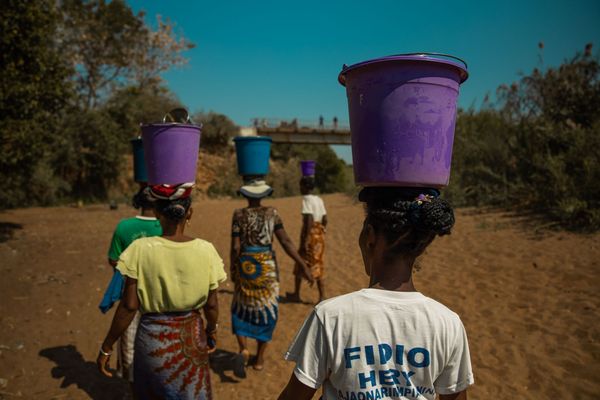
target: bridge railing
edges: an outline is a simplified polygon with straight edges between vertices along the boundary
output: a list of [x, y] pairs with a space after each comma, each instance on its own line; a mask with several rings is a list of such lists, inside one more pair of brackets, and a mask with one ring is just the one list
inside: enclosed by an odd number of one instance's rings
[[319, 120], [296, 119], [298, 118], [289, 119], [273, 118], [255, 118], [251, 121], [253, 127], [259, 130], [263, 129], [267, 130], [314, 131], [349, 131], [350, 128], [348, 124], [340, 123], [339, 121], [335, 124], [333, 120], [323, 120], [321, 124]]

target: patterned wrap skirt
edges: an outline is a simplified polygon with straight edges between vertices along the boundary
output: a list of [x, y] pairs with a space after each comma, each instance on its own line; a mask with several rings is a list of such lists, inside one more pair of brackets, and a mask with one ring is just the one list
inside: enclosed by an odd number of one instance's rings
[[138, 399], [153, 399], [186, 400], [190, 399], [205, 400], [212, 399], [206, 336], [202, 318], [198, 310], [189, 312], [151, 313], [142, 315], [135, 340], [134, 391]]
[[265, 342], [271, 341], [278, 317], [279, 279], [277, 265], [274, 253], [270, 247], [245, 247], [242, 251], [234, 272], [235, 291], [231, 309], [233, 334], [252, 338]]
[[[325, 226], [318, 222], [314, 222], [309, 232], [309, 236], [306, 250], [301, 249], [299, 253], [300, 255], [305, 261], [311, 270], [312, 276], [316, 281], [324, 278], [324, 261], [325, 239]], [[300, 276], [302, 273], [300, 266], [296, 263], [294, 270], [295, 275]]]

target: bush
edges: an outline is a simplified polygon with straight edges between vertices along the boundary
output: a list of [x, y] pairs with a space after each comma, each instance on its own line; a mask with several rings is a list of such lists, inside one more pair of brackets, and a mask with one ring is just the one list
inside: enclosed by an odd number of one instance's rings
[[305, 145], [273, 144], [271, 156], [273, 160], [286, 162], [292, 168], [298, 169], [298, 177], [300, 176], [299, 165], [300, 160], [316, 160], [317, 166], [315, 178], [317, 191], [321, 193], [326, 193], [345, 192], [351, 184], [351, 178], [347, 172], [347, 167], [344, 161], [337, 157], [334, 151], [329, 146], [321, 145]]
[[529, 210], [546, 215], [567, 228], [595, 230], [600, 228], [600, 62], [591, 55], [591, 45], [585, 51], [557, 68], [551, 68], [544, 72], [536, 69], [517, 83], [499, 88], [500, 106], [496, 110], [489, 108], [476, 112], [472, 110], [459, 113], [454, 150], [451, 184], [445, 194], [457, 205], [489, 205]]
[[194, 114], [192, 118], [195, 123], [202, 123], [201, 147], [212, 153], [216, 153], [224, 151], [230, 146], [231, 140], [239, 132], [239, 128], [225, 115], [212, 112], [206, 113], [201, 112]]

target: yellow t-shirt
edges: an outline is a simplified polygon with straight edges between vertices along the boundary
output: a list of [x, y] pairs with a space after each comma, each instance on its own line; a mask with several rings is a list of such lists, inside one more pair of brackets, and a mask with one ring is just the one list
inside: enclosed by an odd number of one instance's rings
[[176, 242], [160, 237], [146, 237], [135, 240], [120, 256], [117, 267], [121, 274], [137, 280], [137, 292], [140, 303], [140, 313], [185, 311], [199, 309], [206, 303], [209, 291], [217, 288], [220, 282], [224, 281], [227, 277], [223, 267], [223, 261], [211, 243], [200, 239], [196, 239], [186, 242]]

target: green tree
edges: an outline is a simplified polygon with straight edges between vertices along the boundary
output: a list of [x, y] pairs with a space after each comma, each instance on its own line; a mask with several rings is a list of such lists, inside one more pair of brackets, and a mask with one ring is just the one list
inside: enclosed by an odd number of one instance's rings
[[44, 203], [54, 201], [54, 189], [62, 185], [54, 181], [52, 171], [48, 169], [49, 145], [57, 136], [57, 126], [63, 110], [72, 98], [73, 94], [69, 79], [73, 71], [61, 53], [56, 41], [59, 18], [53, 1], [26, 2], [15, 0], [6, 0], [0, 8], [0, 105], [0, 178], [5, 186], [0, 193], [0, 207], [23, 206], [40, 202]]
[[74, 66], [76, 73], [75, 80], [80, 98], [80, 104], [84, 109], [94, 108], [100, 103], [117, 87], [134, 85], [142, 88], [146, 86], [158, 86], [161, 82], [160, 74], [176, 65], [184, 64], [188, 60], [180, 53], [195, 46], [176, 34], [170, 21], [163, 21], [158, 17], [156, 30], [152, 30], [144, 21], [145, 14], [141, 12], [135, 14], [123, 0], [65, 0], [60, 4], [64, 15], [63, 50]]
[[125, 87], [114, 91], [106, 102], [102, 108], [117, 125], [119, 131], [118, 136], [123, 142], [140, 134], [140, 124], [161, 122], [166, 112], [174, 108], [183, 106], [174, 94], [164, 87], [152, 85], [143, 87], [133, 86]]
[[556, 68], [537, 69], [509, 86], [504, 84], [498, 89], [499, 103], [496, 110], [486, 108], [477, 112], [471, 110], [458, 116], [451, 183], [447, 193], [456, 203], [463, 205], [498, 205], [541, 213], [566, 226], [579, 229], [600, 229], [600, 103], [600, 62], [597, 56], [593, 56], [591, 43], [585, 50]]
[[232, 120], [225, 115], [213, 112], [199, 112], [192, 115], [192, 120], [197, 123], [201, 123], [202, 125], [201, 147], [212, 153], [221, 153], [229, 150], [232, 138], [238, 134], [239, 129]]
[[110, 187], [117, 179], [121, 172], [123, 155], [127, 149], [127, 141], [121, 138], [118, 124], [113, 120], [105, 110], [75, 110], [62, 120], [60, 140], [55, 143], [52, 153], [52, 165], [59, 177], [69, 184], [67, 193], [63, 193], [63, 197], [91, 200], [105, 199]]
[[166, 111], [179, 106], [179, 102], [174, 95], [165, 88], [149, 87], [129, 87], [114, 91], [104, 105], [94, 109], [84, 110], [74, 107], [62, 121], [60, 137], [53, 148], [51, 164], [61, 180], [68, 183], [68, 189], [62, 196], [93, 200], [106, 199], [110, 189], [124, 171], [124, 155], [130, 151], [129, 141], [140, 134], [140, 123], [149, 123], [160, 122]]
[[273, 144], [272, 157], [275, 160], [287, 162], [292, 158], [296, 160], [296, 164], [295, 168], [298, 169], [300, 160], [315, 160], [317, 164], [315, 179], [318, 190], [323, 193], [345, 192], [350, 184], [346, 166], [343, 160], [341, 160], [329, 146], [321, 145], [305, 145]]
[[56, 156], [52, 162], [62, 180], [69, 184], [69, 192], [64, 196], [91, 199], [105, 199], [123, 170], [123, 157], [129, 150], [129, 139], [140, 134], [140, 123], [160, 122], [167, 111], [181, 105], [176, 97], [161, 85], [160, 73], [187, 61], [180, 53], [194, 46], [184, 38], [177, 35], [169, 21], [163, 22], [159, 17], [157, 29], [153, 29], [145, 23], [143, 13], [135, 14], [123, 0], [66, 0], [60, 4], [64, 16], [62, 36], [63, 50], [75, 68], [74, 78], [80, 99], [62, 122], [61, 146], [55, 149]]

